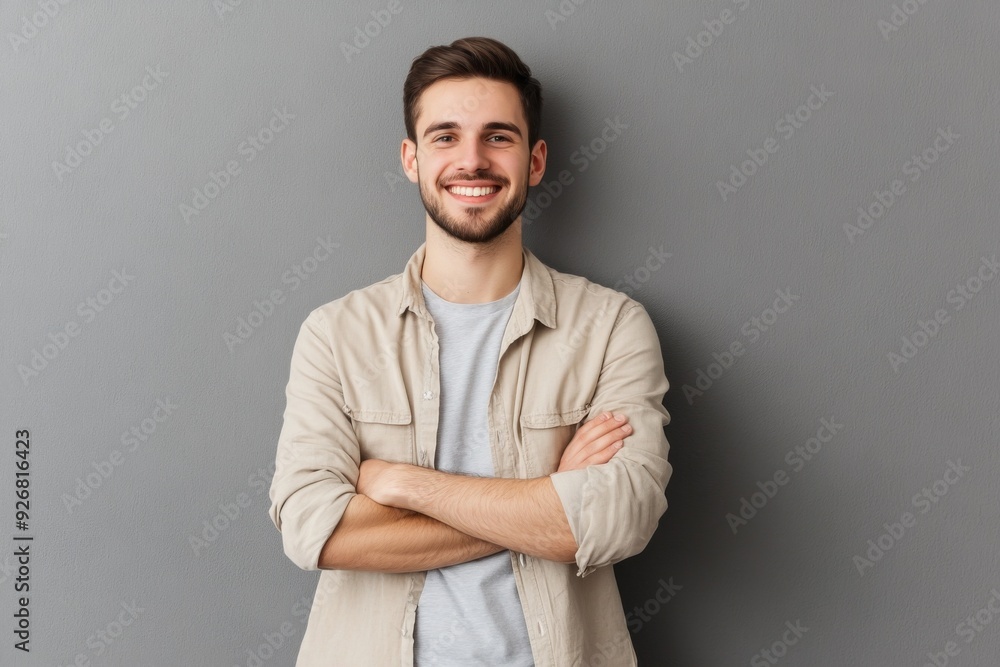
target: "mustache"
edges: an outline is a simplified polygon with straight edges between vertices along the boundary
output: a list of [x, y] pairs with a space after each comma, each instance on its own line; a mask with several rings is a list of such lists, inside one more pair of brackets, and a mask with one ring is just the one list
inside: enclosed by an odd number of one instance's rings
[[471, 175], [467, 177], [458, 177], [444, 184], [445, 187], [465, 181], [488, 181], [500, 186], [505, 186], [509, 185], [508, 179], [493, 175], [487, 174], [480, 175]]

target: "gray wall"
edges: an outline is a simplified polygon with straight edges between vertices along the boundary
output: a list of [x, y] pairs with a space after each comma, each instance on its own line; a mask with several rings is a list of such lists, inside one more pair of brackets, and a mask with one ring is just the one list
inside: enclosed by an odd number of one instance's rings
[[[980, 261], [996, 258], [1000, 8], [992, 0], [833, 3], [780, 1], [515, 3], [408, 3], [353, 54], [342, 50], [389, 2], [237, 3], [220, 15], [211, 2], [117, 4], [16, 0], [0, 8], [0, 147], [4, 490], [14, 486], [15, 429], [30, 429], [30, 525], [16, 531], [12, 491], [4, 491], [3, 664], [69, 664], [80, 656], [108, 665], [210, 665], [293, 664], [316, 574], [298, 571], [286, 558], [265, 510], [292, 343], [308, 311], [398, 271], [423, 238], [424, 214], [416, 190], [400, 173], [401, 88], [410, 60], [427, 47], [469, 35], [492, 35], [514, 47], [544, 84], [549, 184], [565, 169], [573, 180], [554, 198], [535, 188], [524, 241], [545, 263], [629, 292], [646, 305], [660, 332], [670, 389], [671, 506], [646, 552], [615, 567], [640, 660], [646, 665], [920, 665], [950, 650], [949, 664], [988, 665], [1000, 654], [1000, 622], [986, 606], [1000, 585], [997, 355], [1000, 282]], [[13, 650], [14, 535], [33, 535], [30, 581], [31, 656]], [[259, 647], [283, 625], [290, 634], [274, 652]], [[268, 312], [240, 333], [239, 320], [258, 308]]]

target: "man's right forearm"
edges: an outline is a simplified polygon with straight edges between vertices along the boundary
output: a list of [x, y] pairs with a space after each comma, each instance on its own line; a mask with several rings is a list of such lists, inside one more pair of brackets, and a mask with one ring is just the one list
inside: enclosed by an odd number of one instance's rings
[[351, 499], [340, 521], [320, 552], [319, 565], [320, 569], [345, 569], [400, 573], [430, 570], [473, 560], [502, 551], [504, 547], [473, 537], [437, 520], [416, 512], [382, 505], [359, 493]]

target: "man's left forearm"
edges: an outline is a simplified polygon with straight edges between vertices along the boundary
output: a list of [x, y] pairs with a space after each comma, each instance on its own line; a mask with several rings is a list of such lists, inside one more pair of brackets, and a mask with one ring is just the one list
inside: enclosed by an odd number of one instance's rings
[[396, 464], [392, 472], [392, 495], [385, 500], [391, 505], [425, 514], [468, 534], [520, 553], [562, 563], [574, 563], [577, 546], [561, 502], [549, 477], [528, 479], [486, 478], [452, 474], [410, 464]]

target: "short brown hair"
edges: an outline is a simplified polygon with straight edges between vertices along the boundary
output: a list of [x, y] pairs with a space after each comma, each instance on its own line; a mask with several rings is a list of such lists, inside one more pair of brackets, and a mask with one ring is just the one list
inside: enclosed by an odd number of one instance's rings
[[456, 40], [447, 46], [433, 46], [414, 59], [404, 84], [404, 121], [408, 138], [417, 143], [415, 124], [420, 111], [418, 101], [424, 90], [439, 80], [448, 78], [461, 79], [480, 77], [511, 83], [518, 90], [527, 125], [529, 150], [534, 147], [540, 133], [542, 98], [540, 82], [532, 76], [529, 68], [512, 49], [497, 40], [486, 37], [470, 37]]

